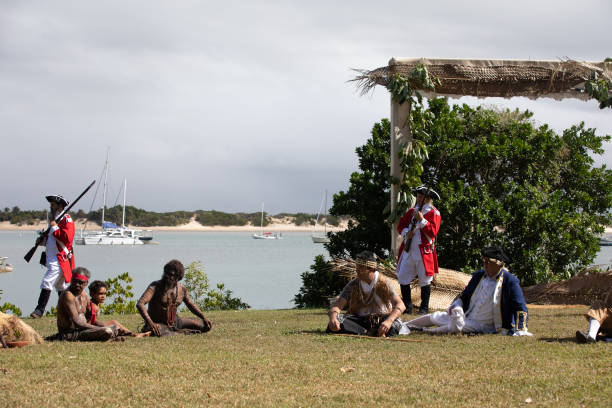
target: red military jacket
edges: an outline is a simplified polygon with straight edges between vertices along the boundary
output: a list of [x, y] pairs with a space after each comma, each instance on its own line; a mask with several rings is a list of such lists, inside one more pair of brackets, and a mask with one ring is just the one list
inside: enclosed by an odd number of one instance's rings
[[[427, 221], [427, 225], [419, 229], [421, 236], [421, 243], [419, 247], [422, 259], [425, 267], [426, 275], [431, 276], [438, 272], [438, 266], [437, 253], [434, 242], [440, 227], [441, 221], [441, 214], [435, 207], [431, 206], [429, 210], [422, 216]], [[415, 208], [411, 208], [403, 215], [398, 224], [397, 229], [399, 235], [405, 228], [409, 228]], [[402, 241], [398, 255], [398, 264], [399, 264], [405, 243]], [[432, 241], [431, 245], [429, 242], [430, 238]], [[417, 237], [413, 235], [413, 240]]]
[[50, 231], [55, 238], [57, 243], [58, 254], [57, 256], [59, 265], [62, 271], [66, 283], [71, 282], [72, 271], [75, 267], [75, 263], [73, 251], [73, 241], [75, 233], [74, 223], [69, 214], [65, 214], [56, 226], [52, 227]]

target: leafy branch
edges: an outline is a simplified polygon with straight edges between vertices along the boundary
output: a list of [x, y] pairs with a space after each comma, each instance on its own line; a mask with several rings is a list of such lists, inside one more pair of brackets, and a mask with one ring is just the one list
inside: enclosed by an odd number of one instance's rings
[[612, 109], [612, 82], [604, 78], [600, 78], [596, 72], [594, 72], [591, 79], [585, 83], [585, 90], [591, 97], [599, 102], [599, 108], [603, 109], [607, 107]]
[[425, 129], [431, 128], [435, 116], [429, 111], [420, 115], [414, 115], [414, 111], [421, 111], [423, 107], [423, 97], [419, 90], [430, 91], [435, 91], [435, 87], [442, 84], [437, 77], [431, 77], [425, 65], [419, 64], [413, 68], [407, 78], [396, 73], [389, 81], [387, 88], [395, 101], [401, 105], [409, 100], [411, 109], [408, 120], [413, 136], [412, 141], [400, 145], [399, 154], [400, 165], [403, 175], [403, 180], [392, 179], [392, 183], [401, 186], [400, 190], [395, 198], [396, 202], [395, 210], [391, 211], [390, 204], [385, 209], [385, 213], [390, 213], [386, 221], [390, 224], [398, 220], [402, 213], [414, 204], [416, 200], [410, 189], [411, 186], [415, 187], [420, 184], [424, 161], [429, 157], [428, 149], [423, 140], [429, 136]]

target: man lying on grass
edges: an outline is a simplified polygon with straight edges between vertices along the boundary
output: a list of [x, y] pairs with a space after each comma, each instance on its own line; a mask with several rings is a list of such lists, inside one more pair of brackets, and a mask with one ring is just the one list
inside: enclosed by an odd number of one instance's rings
[[78, 267], [73, 270], [70, 285], [66, 291], [62, 292], [59, 299], [57, 309], [57, 324], [59, 334], [55, 337], [61, 340], [76, 341], [106, 341], [117, 337], [118, 331], [117, 326], [105, 326], [104, 324], [97, 322], [93, 324], [88, 323], [85, 315], [87, 306], [89, 305], [89, 298], [84, 290], [91, 276], [90, 272], [86, 268]]
[[[330, 308], [329, 315], [328, 333], [339, 333], [390, 337], [398, 334], [403, 324], [399, 318], [406, 308], [401, 299], [395, 292], [385, 277], [377, 271], [377, 260], [375, 254], [370, 251], [363, 251], [357, 255], [356, 264], [357, 277], [349, 282], [344, 288], [335, 304]], [[348, 313], [344, 315], [340, 314], [341, 310], [348, 305]]]
[[[151, 331], [152, 335], [159, 336], [171, 335], [179, 333], [201, 333], [208, 332], [212, 326], [212, 322], [206, 318], [190, 297], [185, 287], [178, 282], [184, 278], [184, 266], [179, 260], [172, 260], [164, 266], [162, 280], [152, 282], [145, 291], [137, 303], [137, 308], [145, 322], [143, 332]], [[191, 312], [200, 319], [182, 317], [178, 316], [178, 308], [183, 302]]]
[[[486, 247], [481, 252], [484, 268], [475, 272], [464, 290], [445, 312], [435, 312], [408, 322], [408, 327], [412, 329], [421, 329], [426, 332], [435, 334], [454, 333], [498, 333], [510, 335], [532, 335], [527, 331], [528, 312], [521, 287], [517, 278], [504, 267], [511, 262], [501, 247]], [[427, 328], [431, 326], [439, 326], [432, 329]]]
[[580, 331], [576, 331], [576, 339], [578, 343], [594, 343], [599, 339], [611, 341], [607, 339], [612, 339], [612, 288], [610, 288], [605, 298], [604, 302], [596, 302], [584, 316], [588, 320], [589, 324], [588, 332], [586, 334]]

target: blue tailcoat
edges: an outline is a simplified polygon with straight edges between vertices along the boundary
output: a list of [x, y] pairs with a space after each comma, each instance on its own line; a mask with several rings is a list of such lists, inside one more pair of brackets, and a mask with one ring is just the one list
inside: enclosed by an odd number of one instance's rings
[[[496, 280], [502, 279], [500, 308], [502, 320], [502, 329], [507, 329], [507, 334], [512, 335], [516, 331], [527, 330], [528, 316], [528, 312], [523, 293], [517, 278], [503, 267], [500, 273], [496, 276]], [[475, 290], [480, 282], [485, 276], [484, 270], [482, 269], [473, 274], [471, 279], [466, 287], [460, 295], [463, 305], [463, 310], [468, 311], [471, 298]]]

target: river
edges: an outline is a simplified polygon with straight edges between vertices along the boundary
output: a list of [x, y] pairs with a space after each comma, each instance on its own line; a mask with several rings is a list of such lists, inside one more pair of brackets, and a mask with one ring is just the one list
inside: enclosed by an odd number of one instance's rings
[[[92, 273], [92, 278], [103, 280], [127, 272], [132, 276], [135, 298], [139, 297], [149, 283], [160, 278], [164, 264], [171, 259], [177, 258], [186, 265], [194, 261], [201, 261], [212, 287], [221, 281], [238, 297], [255, 309], [280, 309], [294, 307], [293, 298], [301, 286], [301, 273], [308, 270], [316, 255], [327, 254], [322, 244], [313, 244], [309, 232], [284, 232], [282, 240], [255, 240], [247, 232], [155, 232], [154, 238], [160, 245], [120, 246], [75, 246], [76, 266], [86, 266]], [[16, 268], [10, 273], [0, 273], [0, 289], [4, 290], [0, 303], [7, 302], [15, 304], [27, 315], [34, 309], [39, 292], [39, 286], [44, 270], [37, 262], [40, 249], [29, 264], [23, 260], [23, 256], [35, 241], [36, 233], [32, 231], [0, 231], [0, 255], [9, 257], [9, 262]], [[612, 247], [601, 247], [594, 264], [612, 264]], [[55, 304], [57, 299], [55, 292], [49, 304]]]

